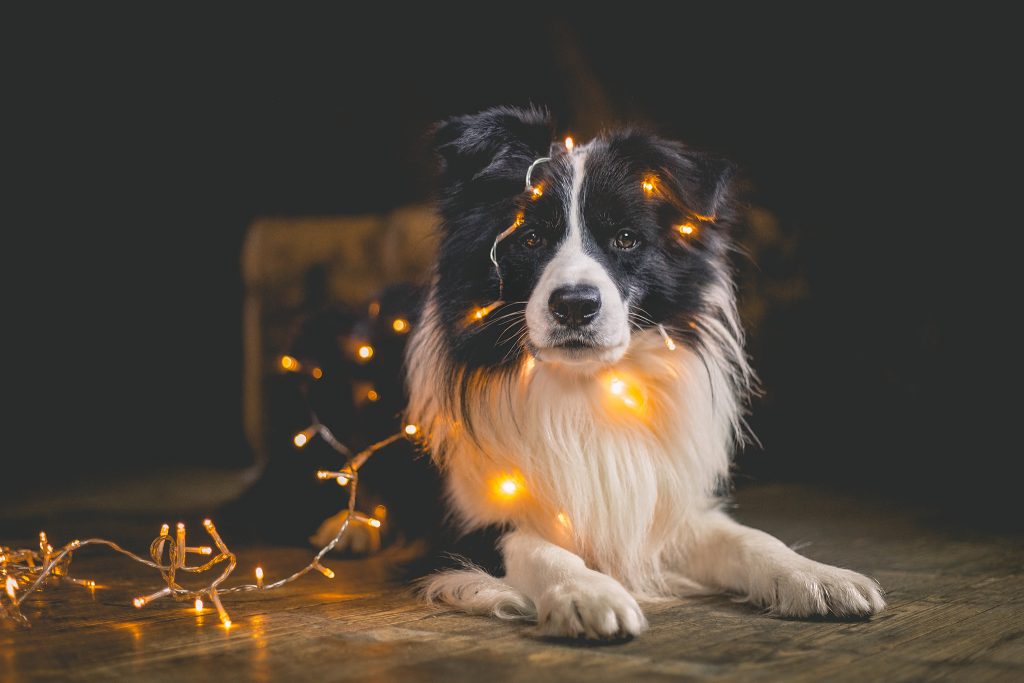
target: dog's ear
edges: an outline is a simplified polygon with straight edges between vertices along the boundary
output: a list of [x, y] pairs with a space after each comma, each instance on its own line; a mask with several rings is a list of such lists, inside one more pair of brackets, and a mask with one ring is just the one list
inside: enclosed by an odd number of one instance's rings
[[553, 136], [553, 123], [547, 110], [539, 108], [496, 107], [476, 114], [454, 117], [437, 124], [434, 130], [434, 145], [441, 161], [440, 176], [443, 190], [452, 191], [474, 182], [506, 184], [518, 183], [520, 192], [528, 166], [539, 157], [547, 156]]
[[640, 169], [654, 172], [670, 197], [683, 205], [686, 210], [719, 223], [730, 222], [736, 191], [737, 166], [728, 160], [687, 147], [680, 143], [663, 139], [643, 132], [629, 131], [610, 141], [611, 145], [633, 160]]

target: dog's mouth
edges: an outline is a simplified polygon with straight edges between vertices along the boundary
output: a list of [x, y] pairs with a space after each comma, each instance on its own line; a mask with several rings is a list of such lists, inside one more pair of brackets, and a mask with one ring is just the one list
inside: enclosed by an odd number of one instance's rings
[[580, 339], [570, 339], [557, 343], [552, 346], [554, 348], [569, 350], [596, 349], [601, 348], [590, 342]]
[[599, 344], [592, 340], [577, 338], [562, 339], [543, 347], [533, 347], [531, 350], [534, 357], [543, 362], [559, 363], [584, 368], [590, 366], [598, 367], [616, 362], [624, 352], [624, 348], [617, 346], [608, 346]]

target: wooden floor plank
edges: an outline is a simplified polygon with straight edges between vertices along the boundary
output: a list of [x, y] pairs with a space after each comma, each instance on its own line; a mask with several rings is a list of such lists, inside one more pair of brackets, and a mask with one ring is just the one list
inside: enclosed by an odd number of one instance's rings
[[[853, 500], [795, 488], [763, 487], [739, 495], [742, 519], [777, 533], [785, 542], [811, 542], [803, 550], [817, 559], [849, 566], [876, 576], [888, 590], [890, 609], [870, 621], [780, 620], [722, 595], [686, 599], [649, 606], [650, 631], [634, 641], [604, 646], [540, 639], [530, 624], [463, 615], [446, 608], [426, 605], [391, 578], [387, 558], [330, 561], [338, 576], [333, 582], [316, 575], [276, 592], [227, 596], [234, 627], [225, 631], [211, 609], [195, 616], [183, 603], [157, 602], [139, 611], [129, 606], [132, 596], [159, 588], [159, 577], [120, 558], [98, 553], [75, 557], [75, 571], [106, 586], [92, 593], [76, 587], [56, 587], [30, 599], [26, 611], [35, 624], [29, 631], [0, 628], [0, 683], [40, 680], [97, 681], [144, 679], [148, 681], [259, 680], [318, 681], [388, 678], [406, 681], [463, 680], [546, 682], [584, 679], [590, 683], [630, 680], [757, 681], [883, 680], [1024, 681], [1024, 550], [1020, 539], [949, 532], [910, 508], [866, 507]], [[276, 577], [308, 561], [308, 552], [297, 548], [242, 548], [240, 567], [250, 567], [257, 558]]]

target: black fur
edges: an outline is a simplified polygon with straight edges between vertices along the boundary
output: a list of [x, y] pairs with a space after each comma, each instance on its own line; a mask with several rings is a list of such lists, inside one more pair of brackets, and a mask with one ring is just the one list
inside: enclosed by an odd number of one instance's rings
[[[437, 150], [441, 158], [439, 206], [442, 223], [435, 300], [456, 366], [500, 370], [515, 364], [526, 349], [517, 339], [516, 317], [504, 315], [523, 307], [567, 230], [566, 204], [571, 185], [571, 160], [563, 145], [553, 142], [554, 125], [545, 110], [501, 107], [444, 121], [435, 130]], [[688, 323], [699, 311], [704, 292], [724, 266], [729, 229], [733, 222], [733, 165], [640, 130], [608, 131], [590, 144], [584, 183], [583, 231], [587, 252], [604, 265], [624, 295], [629, 295], [634, 321], [641, 326], [664, 323], [678, 340], [697, 345]], [[496, 251], [504, 281], [503, 304], [484, 320], [473, 325], [469, 312], [499, 299], [499, 278], [488, 257], [494, 238], [513, 223], [521, 212], [524, 222]], [[536, 158], [551, 155], [552, 161], [537, 166], [532, 179], [543, 187], [543, 195], [535, 199], [524, 188], [526, 170]], [[613, 244], [617, 233], [626, 228], [642, 240], [634, 249], [622, 250]], [[697, 227], [692, 237], [682, 238], [675, 228], [686, 221]], [[640, 186], [648, 176], [655, 176], [657, 190], [648, 197]]]

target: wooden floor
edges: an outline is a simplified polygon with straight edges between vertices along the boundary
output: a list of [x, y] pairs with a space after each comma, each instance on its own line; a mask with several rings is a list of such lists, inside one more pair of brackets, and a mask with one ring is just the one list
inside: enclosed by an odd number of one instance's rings
[[[333, 581], [314, 575], [281, 591], [226, 600], [235, 624], [226, 631], [210, 610], [198, 617], [184, 604], [156, 603], [139, 611], [129, 606], [131, 597], [153, 586], [153, 574], [99, 551], [75, 559], [76, 573], [109, 587], [90, 592], [76, 587], [58, 588], [33, 598], [26, 612], [35, 625], [25, 632], [0, 627], [0, 680], [123, 681], [328, 681], [339, 680], [462, 681], [644, 681], [675, 680], [1024, 681], [1024, 552], [1020, 538], [988, 536], [948, 528], [923, 512], [775, 485], [747, 490], [738, 495], [737, 517], [773, 533], [815, 559], [861, 570], [878, 578], [887, 590], [890, 609], [869, 622], [799, 621], [770, 618], [724, 597], [696, 599], [649, 608], [651, 630], [632, 642], [599, 646], [535, 638], [529, 625], [466, 616], [422, 604], [388, 578], [385, 559], [329, 562], [338, 574]], [[240, 552], [240, 567], [251, 568], [258, 559], [271, 575], [304, 564], [309, 556], [297, 549], [252, 548]]]

